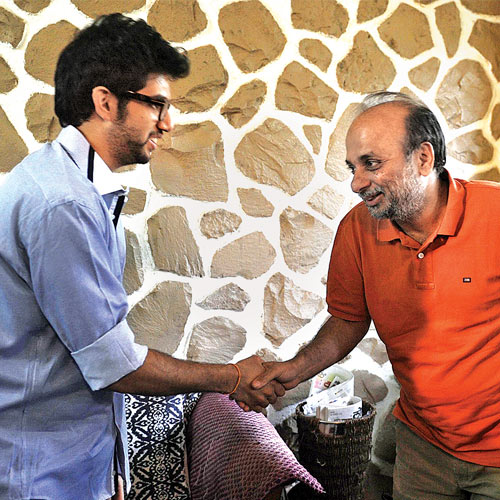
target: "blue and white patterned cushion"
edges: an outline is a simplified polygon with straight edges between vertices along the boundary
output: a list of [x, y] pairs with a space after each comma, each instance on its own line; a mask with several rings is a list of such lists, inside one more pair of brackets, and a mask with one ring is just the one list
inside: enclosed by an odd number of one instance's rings
[[194, 393], [165, 397], [153, 397], [133, 395], [125, 395], [128, 441], [132, 489], [126, 500], [189, 500], [190, 496], [187, 471], [185, 435], [187, 421], [201, 394]]

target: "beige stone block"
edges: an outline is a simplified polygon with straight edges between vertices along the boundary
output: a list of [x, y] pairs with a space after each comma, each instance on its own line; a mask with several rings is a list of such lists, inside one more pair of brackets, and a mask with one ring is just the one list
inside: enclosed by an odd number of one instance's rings
[[349, 16], [347, 11], [341, 4], [334, 0], [292, 0], [292, 13], [291, 17], [294, 28], [299, 29], [303, 29], [315, 32], [319, 32], [336, 37], [340, 37], [346, 30], [349, 20]]
[[235, 62], [242, 72], [248, 73], [256, 71], [280, 56], [286, 43], [286, 39], [277, 23], [269, 11], [258, 0], [251, 0], [231, 3], [223, 7], [219, 13], [219, 26], [224, 40], [228, 47]]
[[427, 50], [433, 47], [433, 43], [427, 18], [423, 13], [408, 5], [403, 3], [396, 10], [387, 20], [382, 23], [378, 29], [380, 36], [387, 44], [391, 48], [403, 57], [410, 59]]
[[354, 380], [354, 394], [362, 399], [374, 404], [375, 404], [383, 400], [388, 395], [388, 389], [384, 381], [380, 377], [365, 370], [353, 370]]
[[257, 79], [241, 86], [237, 91], [227, 102], [220, 112], [233, 127], [239, 128], [249, 122], [258, 111], [265, 98], [267, 90], [266, 84], [262, 81]]
[[16, 76], [10, 68], [6, 61], [0, 56], [0, 93], [8, 93], [17, 86], [18, 80]]
[[275, 119], [267, 119], [262, 125], [247, 134], [238, 145], [235, 151], [234, 156], [237, 167], [248, 177], [260, 183], [277, 187], [289, 194], [294, 195], [310, 183], [313, 177], [315, 170], [313, 159], [293, 132], [280, 121]]
[[237, 188], [238, 194], [243, 211], [248, 215], [255, 217], [271, 217], [274, 211], [274, 207], [261, 192], [260, 190], [253, 188], [246, 189], [244, 188]]
[[275, 347], [279, 347], [284, 341], [313, 319], [325, 306], [324, 299], [318, 295], [303, 289], [294, 284], [292, 280], [286, 277], [280, 273], [276, 273], [271, 277], [266, 285], [264, 292], [264, 315], [263, 330], [266, 336]]
[[280, 358], [272, 351], [266, 348], [260, 348], [255, 354], [258, 356], [265, 362], [281, 361], [281, 358]]
[[426, 91], [430, 89], [435, 80], [439, 70], [440, 62], [438, 58], [434, 57], [409, 71], [409, 77], [411, 82], [416, 86], [422, 90]]
[[334, 219], [338, 214], [342, 206], [345, 199], [344, 195], [335, 191], [330, 185], [326, 185], [314, 193], [308, 202], [309, 205], [317, 211], [330, 219]]
[[314, 39], [302, 39], [299, 44], [299, 51], [302, 56], [323, 71], [326, 72], [332, 60], [332, 52], [321, 41]]
[[493, 110], [492, 115], [490, 129], [491, 127], [491, 132], [494, 138], [497, 139], [500, 137], [500, 103], [496, 104]]
[[310, 143], [313, 149], [313, 154], [318, 154], [320, 150], [321, 146], [322, 138], [322, 131], [321, 126], [317, 125], [304, 125], [303, 127], [304, 133], [306, 137]]
[[454, 128], [463, 127], [483, 118], [489, 108], [492, 96], [492, 90], [490, 82], [482, 66], [478, 61], [470, 60], [462, 60], [449, 70], [438, 89], [436, 98], [436, 102], [449, 125]]
[[213, 258], [211, 266], [211, 276], [217, 278], [241, 276], [247, 279], [253, 279], [267, 272], [275, 260], [276, 252], [272, 246], [261, 232], [255, 232], [235, 240], [216, 252]]
[[158, 269], [171, 272], [183, 276], [204, 276], [203, 266], [198, 246], [189, 227], [184, 207], [174, 206], [163, 208], [148, 220], [148, 236], [149, 242], [155, 263]]
[[360, 31], [354, 38], [353, 46], [347, 55], [337, 66], [337, 77], [340, 87], [349, 92], [355, 92], [364, 94], [388, 88], [394, 80], [396, 73], [393, 63], [378, 47], [370, 34], [365, 31]]
[[25, 53], [25, 69], [30, 75], [51, 85], [54, 85], [54, 76], [57, 61], [61, 52], [74, 37], [75, 33], [78, 31], [76, 27], [67, 21], [59, 21], [58, 23], [47, 26], [34, 35], [27, 47]]
[[357, 15], [357, 22], [360, 23], [373, 19], [381, 15], [386, 11], [388, 4], [388, 0], [361, 0], [358, 6]]
[[227, 201], [228, 195], [227, 177], [224, 160], [224, 154], [220, 131], [212, 122], [199, 123], [176, 127], [173, 132], [164, 138], [152, 156], [150, 164], [152, 179], [155, 187], [170, 195], [183, 196], [203, 201]]
[[147, 22], [151, 25], [167, 40], [173, 42], [182, 42], [187, 40], [202, 32], [207, 27], [207, 17], [201, 9], [197, 0], [156, 0], [148, 13]]
[[238, 229], [242, 221], [241, 217], [236, 214], [223, 209], [218, 209], [213, 211], [205, 213], [202, 217], [200, 223], [200, 228], [203, 235], [208, 238], [219, 238]]
[[461, 3], [468, 9], [475, 13], [479, 14], [496, 15], [500, 15], [500, 3], [496, 0], [461, 0]]
[[363, 352], [371, 357], [375, 361], [379, 364], [382, 365], [388, 361], [388, 357], [386, 348], [382, 341], [377, 338], [365, 338], [359, 343], [357, 347]]
[[357, 113], [359, 104], [352, 102], [346, 109], [340, 118], [334, 131], [330, 137], [325, 167], [325, 172], [337, 181], [342, 182], [349, 178], [350, 173], [346, 165], [346, 153], [345, 140], [347, 132], [351, 124]]
[[46, 94], [37, 93], [32, 95], [26, 103], [25, 112], [27, 122], [27, 126], [37, 141], [43, 143], [54, 140], [58, 135], [61, 129], [59, 121], [54, 112], [54, 96]]
[[477, 20], [474, 25], [473, 29], [468, 41], [474, 47], [491, 63], [492, 71], [496, 79], [500, 81], [500, 54], [498, 48], [500, 45], [500, 23], [495, 23], [484, 20]]
[[311, 71], [297, 62], [291, 62], [284, 70], [278, 81], [276, 88], [275, 97], [276, 106], [278, 109], [300, 113], [306, 116], [322, 118], [330, 120], [334, 114], [338, 98], [338, 94]]
[[412, 90], [405, 86], [403, 86], [400, 90], [400, 92], [417, 100], [421, 100]]
[[141, 212], [144, 210], [146, 201], [147, 195], [146, 191], [132, 187], [129, 190], [127, 203], [125, 205], [123, 209], [123, 213], [129, 215], [133, 215]]
[[[192, 361], [212, 363], [228, 363], [244, 347], [246, 340], [246, 330], [242, 327], [229, 319], [218, 316], [206, 320], [196, 324], [193, 328], [187, 354], [187, 358]], [[235, 383], [237, 373], [235, 369]]]
[[493, 167], [493, 168], [487, 170], [483, 172], [478, 172], [474, 174], [471, 178], [471, 179], [476, 180], [485, 180], [489, 181], [498, 182], [500, 183], [500, 172], [497, 167]]
[[18, 46], [23, 36], [25, 24], [24, 20], [2, 7], [0, 7], [0, 42], [8, 43], [14, 47]]
[[126, 291], [129, 295], [140, 288], [144, 281], [144, 274], [143, 263], [140, 245], [136, 234], [125, 228], [126, 242], [126, 262], [124, 272], [123, 284]]
[[37, 13], [48, 6], [51, 0], [14, 0], [14, 3], [20, 8], [28, 12], [33, 13]]
[[243, 311], [251, 299], [250, 295], [235, 283], [229, 283], [215, 291], [204, 299], [196, 304], [203, 309], [214, 309], [229, 310], [239, 312]]
[[216, 124], [210, 121], [181, 125], [176, 126], [169, 134], [164, 136], [159, 144], [161, 149], [173, 149], [185, 153], [196, 152], [212, 146], [217, 143], [221, 142], [221, 133]]
[[321, 257], [329, 246], [333, 237], [333, 231], [324, 224], [314, 217], [304, 212], [295, 210], [291, 208], [286, 208], [280, 216], [280, 244], [284, 259], [288, 267], [292, 270], [296, 272], [305, 274], [315, 267], [318, 263]]
[[494, 150], [492, 145], [484, 136], [481, 130], [474, 130], [458, 137], [448, 144], [448, 151], [449, 155], [463, 163], [475, 165], [479, 165], [489, 162], [493, 157]]
[[105, 2], [101, 0], [71, 0], [72, 3], [80, 10], [89, 17], [96, 18], [101, 15], [109, 14], [117, 12], [126, 13], [139, 9], [145, 5], [145, 0], [106, 0]]
[[190, 312], [191, 300], [191, 286], [186, 283], [167, 281], [159, 284], [143, 299], [132, 308], [127, 317], [128, 323], [135, 334], [137, 342], [165, 353], [172, 354], [177, 348], [184, 334], [184, 329]]
[[189, 50], [187, 54], [190, 60], [190, 72], [187, 77], [175, 80], [170, 83], [171, 93], [171, 101], [174, 106], [183, 112], [197, 112], [206, 111], [213, 107], [224, 92], [227, 86], [228, 80], [228, 74], [221, 62], [220, 58], [214, 46], [208, 45]]
[[447, 54], [450, 58], [454, 56], [458, 48], [461, 32], [461, 24], [460, 13], [454, 1], [446, 4], [436, 7], [435, 14], [436, 23], [445, 43]]
[[28, 150], [25, 144], [9, 120], [2, 108], [0, 106], [0, 152], [1, 150], [0, 172], [8, 172], [24, 158], [28, 154]]

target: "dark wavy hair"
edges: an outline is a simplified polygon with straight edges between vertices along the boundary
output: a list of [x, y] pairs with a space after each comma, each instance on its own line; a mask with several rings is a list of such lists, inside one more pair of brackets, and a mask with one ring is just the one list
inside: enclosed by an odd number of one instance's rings
[[[182, 50], [178, 50], [165, 41], [157, 31], [142, 20], [135, 20], [117, 13], [100, 17], [93, 23], [78, 33], [74, 39], [60, 54], [55, 73], [55, 112], [62, 126], [72, 125], [77, 126], [88, 120], [94, 111], [94, 105], [92, 99], [92, 90], [97, 86], [103, 86], [119, 97], [129, 90], [136, 91], [144, 87], [150, 74], [162, 74], [174, 79], [186, 76], [189, 72], [189, 60]], [[122, 110], [125, 103], [121, 102]]]
[[400, 104], [409, 110], [406, 120], [406, 130], [407, 134], [406, 138], [405, 151], [407, 158], [424, 142], [428, 142], [433, 146], [434, 152], [434, 168], [440, 175], [444, 170], [444, 166], [446, 163], [446, 141], [441, 127], [434, 113], [421, 101], [406, 94], [398, 92], [381, 91], [367, 95], [364, 99], [361, 105], [361, 112], [384, 103], [393, 102]]

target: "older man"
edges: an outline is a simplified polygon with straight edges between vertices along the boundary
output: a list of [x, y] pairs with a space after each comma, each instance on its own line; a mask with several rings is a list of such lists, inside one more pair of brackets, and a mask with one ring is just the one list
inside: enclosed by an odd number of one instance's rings
[[275, 377], [289, 389], [346, 356], [365, 335], [372, 319], [387, 350], [395, 375], [401, 385], [401, 395], [394, 411], [397, 421], [397, 456], [394, 474], [394, 495], [397, 500], [478, 499], [500, 499], [500, 314], [500, 232], [496, 229], [500, 207], [500, 184], [453, 179], [445, 169], [445, 141], [437, 119], [424, 104], [400, 93], [381, 92], [367, 96], [347, 135], [347, 165], [353, 175], [351, 187], [364, 200], [346, 215], [340, 224], [332, 253], [327, 286], [327, 300], [330, 317], [312, 342], [288, 362], [268, 364], [268, 373], [254, 381], [255, 388]]

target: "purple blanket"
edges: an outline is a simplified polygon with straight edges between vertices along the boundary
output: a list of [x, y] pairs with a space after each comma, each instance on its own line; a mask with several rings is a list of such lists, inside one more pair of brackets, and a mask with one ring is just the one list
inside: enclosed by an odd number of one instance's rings
[[274, 488], [299, 480], [317, 492], [324, 492], [322, 486], [296, 459], [269, 421], [261, 414], [251, 412], [245, 413], [227, 396], [215, 393], [205, 393], [199, 400], [190, 418], [187, 433], [189, 473], [189, 481], [192, 500], [232, 500], [236, 499], [251, 500], [261, 500]]

